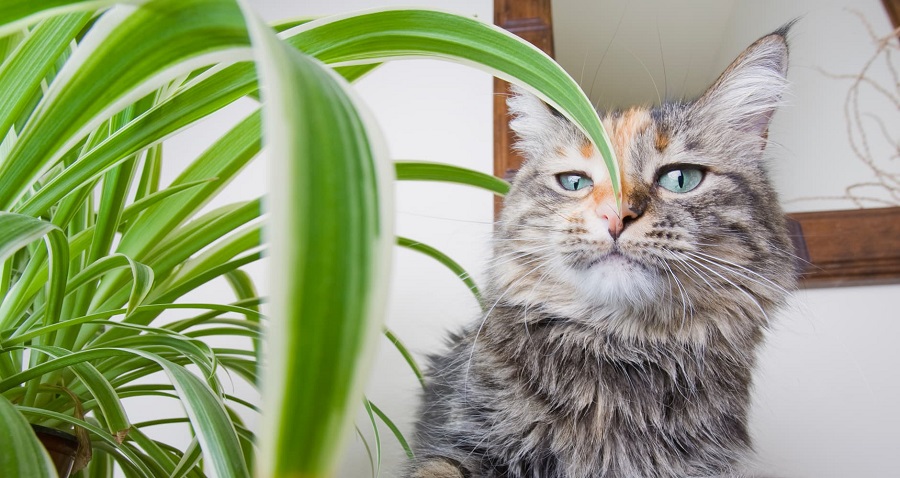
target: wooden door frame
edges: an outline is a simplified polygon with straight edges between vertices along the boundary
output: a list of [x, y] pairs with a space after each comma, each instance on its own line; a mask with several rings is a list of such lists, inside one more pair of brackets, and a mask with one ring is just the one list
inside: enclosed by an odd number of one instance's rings
[[[802, 286], [806, 288], [886, 284], [900, 283], [900, 207], [793, 213], [788, 215], [797, 254], [803, 262]], [[554, 53], [551, 0], [494, 0], [494, 23], [527, 40], [553, 57]], [[522, 163], [522, 157], [512, 149], [514, 137], [508, 126], [506, 102], [508, 84], [502, 80], [494, 79], [494, 174], [510, 181]], [[895, 28], [900, 20], [900, 0], [882, 0]], [[502, 208], [502, 198], [495, 199], [495, 214]]]

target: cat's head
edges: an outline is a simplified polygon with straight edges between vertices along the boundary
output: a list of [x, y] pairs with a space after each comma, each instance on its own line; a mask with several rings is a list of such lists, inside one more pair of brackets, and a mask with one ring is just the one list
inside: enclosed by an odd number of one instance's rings
[[785, 94], [788, 51], [783, 30], [760, 39], [743, 52], [698, 100], [687, 103], [668, 103], [656, 108], [635, 108], [604, 114], [602, 120], [617, 155], [622, 181], [622, 209], [618, 210], [609, 175], [597, 148], [564, 117], [531, 94], [519, 91], [507, 102], [514, 117], [510, 125], [519, 137], [517, 146], [527, 159], [514, 180], [496, 234], [492, 288], [495, 299], [528, 305], [552, 315], [599, 322], [620, 321], [616, 326], [637, 335], [647, 325], [663, 330], [702, 322], [710, 309], [762, 325], [773, 306], [781, 302], [795, 280], [792, 247], [776, 195], [769, 182], [763, 158], [770, 119]]

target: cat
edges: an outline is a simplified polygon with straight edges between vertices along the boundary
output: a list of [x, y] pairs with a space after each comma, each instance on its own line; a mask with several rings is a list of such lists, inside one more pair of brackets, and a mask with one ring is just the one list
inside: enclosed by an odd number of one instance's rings
[[784, 302], [795, 285], [793, 247], [763, 159], [770, 120], [787, 89], [787, 26], [749, 45], [698, 100], [601, 114], [621, 169], [623, 198], [618, 209], [608, 173], [595, 146], [563, 116], [532, 95], [518, 89], [508, 101], [518, 148], [527, 159], [515, 178], [495, 232], [494, 259], [484, 294], [485, 314], [450, 340], [450, 350], [432, 357], [414, 442], [415, 457], [405, 475], [412, 478], [608, 478], [742, 476], [752, 453], [747, 418], [755, 354], [772, 315]]

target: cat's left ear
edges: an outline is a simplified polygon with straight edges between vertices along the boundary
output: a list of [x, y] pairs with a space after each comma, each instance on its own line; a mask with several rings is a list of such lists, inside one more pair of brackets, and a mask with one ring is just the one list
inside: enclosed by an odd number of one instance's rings
[[508, 111], [512, 118], [509, 125], [517, 138], [515, 146], [527, 159], [539, 158], [550, 154], [557, 146], [576, 143], [572, 136], [579, 134], [577, 129], [559, 112], [547, 104], [535, 95], [518, 86], [513, 85], [510, 89], [512, 94], [507, 101]]
[[741, 53], [699, 100], [694, 105], [694, 113], [700, 117], [728, 127], [732, 130], [765, 139], [772, 116], [780, 104], [787, 88], [788, 49], [786, 35], [791, 23], [777, 31], [758, 40]]

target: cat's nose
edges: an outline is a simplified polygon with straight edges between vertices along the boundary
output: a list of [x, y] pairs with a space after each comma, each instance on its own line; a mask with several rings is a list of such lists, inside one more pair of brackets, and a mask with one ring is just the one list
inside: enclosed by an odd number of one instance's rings
[[617, 240], [626, 227], [639, 217], [641, 213], [639, 209], [634, 207], [627, 201], [623, 202], [621, 212], [618, 211], [614, 201], [610, 201], [599, 205], [597, 212], [600, 217], [607, 220], [609, 233], [613, 240]]

